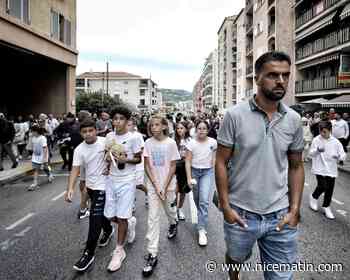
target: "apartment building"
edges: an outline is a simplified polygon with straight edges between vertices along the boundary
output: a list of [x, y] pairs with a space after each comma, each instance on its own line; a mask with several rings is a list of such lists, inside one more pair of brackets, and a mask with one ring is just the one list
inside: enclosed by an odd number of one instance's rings
[[236, 102], [236, 86], [234, 86], [234, 78], [236, 74], [236, 62], [237, 33], [236, 31], [237, 29], [234, 23], [236, 16], [230, 16], [225, 18], [223, 22], [218, 31], [218, 107], [220, 111], [221, 111], [230, 106]]
[[49, 113], [60, 114], [70, 111], [75, 112], [75, 71], [77, 62], [76, 37], [76, 0], [0, 0], [0, 54], [2, 67], [7, 70], [2, 73], [2, 89], [3, 93], [0, 105], [0, 111], [12, 116], [29, 114]]
[[141, 76], [123, 72], [108, 72], [108, 76], [106, 72], [86, 72], [76, 77], [76, 87], [77, 91], [92, 92], [101, 92], [112, 96], [119, 100], [135, 105], [141, 111], [152, 111], [159, 110], [162, 104], [162, 94], [157, 88], [157, 84], [152, 79], [142, 78]]
[[295, 5], [295, 20], [296, 74], [295, 91], [298, 102], [319, 98], [330, 98], [346, 94], [350, 94], [350, 0], [319, 0], [317, 1], [298, 1]]
[[202, 81], [200, 80], [198, 80], [195, 85], [193, 89], [192, 95], [193, 97], [193, 107], [195, 111], [195, 113], [200, 112], [204, 112], [204, 99], [202, 95], [202, 87], [203, 89]]
[[[265, 52], [275, 50], [283, 51], [290, 55], [293, 63], [294, 61], [294, 12], [293, 8], [294, 2], [290, 0], [276, 1], [278, 0], [246, 0], [246, 5], [243, 11], [236, 17], [235, 24], [237, 29], [238, 45], [237, 57], [239, 68], [237, 74], [237, 102], [241, 102], [250, 98], [256, 93], [257, 89], [254, 78], [255, 74], [254, 65], [256, 60]], [[295, 72], [292, 65], [291, 81], [284, 102], [288, 104], [294, 104], [294, 82]]]

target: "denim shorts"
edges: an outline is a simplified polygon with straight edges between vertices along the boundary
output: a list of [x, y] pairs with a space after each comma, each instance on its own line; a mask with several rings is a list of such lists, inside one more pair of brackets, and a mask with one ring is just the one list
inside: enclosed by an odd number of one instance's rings
[[[296, 262], [297, 256], [297, 227], [292, 227], [286, 224], [280, 232], [275, 229], [282, 217], [287, 214], [289, 210], [287, 208], [265, 215], [256, 214], [231, 205], [231, 206], [240, 216], [248, 226], [248, 228], [243, 228], [236, 223], [231, 224], [224, 221], [224, 232], [227, 249], [227, 254], [235, 263], [243, 263], [250, 258], [256, 241], [259, 248], [261, 264], [276, 264], [280, 263], [287, 264], [292, 264]], [[265, 279], [273, 280], [282, 279], [292, 279], [292, 271], [264, 271]]]

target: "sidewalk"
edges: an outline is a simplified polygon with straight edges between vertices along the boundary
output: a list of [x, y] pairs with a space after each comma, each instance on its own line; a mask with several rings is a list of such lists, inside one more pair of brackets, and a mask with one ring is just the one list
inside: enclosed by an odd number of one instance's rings
[[338, 164], [338, 168], [339, 170], [350, 174], [350, 157], [349, 152], [347, 158], [344, 162], [344, 165], [343, 166], [339, 165]]
[[[6, 184], [16, 180], [25, 176], [29, 174], [33, 171], [31, 159], [25, 160], [21, 160], [19, 163], [18, 167], [14, 169], [11, 169], [12, 162], [10, 160], [6, 159], [3, 161], [3, 165], [5, 170], [4, 171], [0, 171], [0, 187]], [[51, 165], [55, 165], [63, 163], [63, 162], [59, 154], [54, 154], [51, 160]]]

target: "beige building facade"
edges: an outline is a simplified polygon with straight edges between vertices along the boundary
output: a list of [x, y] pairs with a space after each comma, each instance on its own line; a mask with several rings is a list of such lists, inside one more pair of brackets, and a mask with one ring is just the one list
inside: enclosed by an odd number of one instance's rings
[[77, 62], [76, 37], [76, 0], [0, 0], [0, 49], [2, 66], [7, 70], [2, 78], [6, 82], [3, 88], [5, 99], [0, 106], [0, 110], [9, 115], [49, 113], [60, 114], [70, 111], [75, 112], [75, 71]]
[[143, 78], [140, 76], [124, 72], [108, 72], [108, 76], [106, 72], [87, 72], [79, 75], [76, 80], [76, 87], [77, 91], [92, 92], [99, 92], [110, 95], [117, 99], [135, 106], [142, 111], [153, 111], [160, 110], [162, 103], [162, 94], [157, 88], [157, 84], [150, 79]]

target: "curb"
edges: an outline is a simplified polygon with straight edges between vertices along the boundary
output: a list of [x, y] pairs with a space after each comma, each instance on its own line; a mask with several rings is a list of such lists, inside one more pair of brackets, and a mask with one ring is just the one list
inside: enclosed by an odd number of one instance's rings
[[350, 169], [349, 168], [345, 168], [341, 166], [338, 166], [338, 170], [345, 173], [350, 174]]
[[[2, 180], [0, 180], [0, 187], [1, 187], [9, 183], [11, 183], [19, 179], [23, 178], [28, 175], [30, 175], [33, 171], [34, 170], [31, 165], [27, 167], [20, 167], [20, 168], [24, 169], [20, 171], [12, 176], [7, 177], [9, 178], [5, 178]], [[59, 160], [57, 161], [53, 162], [49, 165], [55, 166], [63, 163], [63, 160]]]

